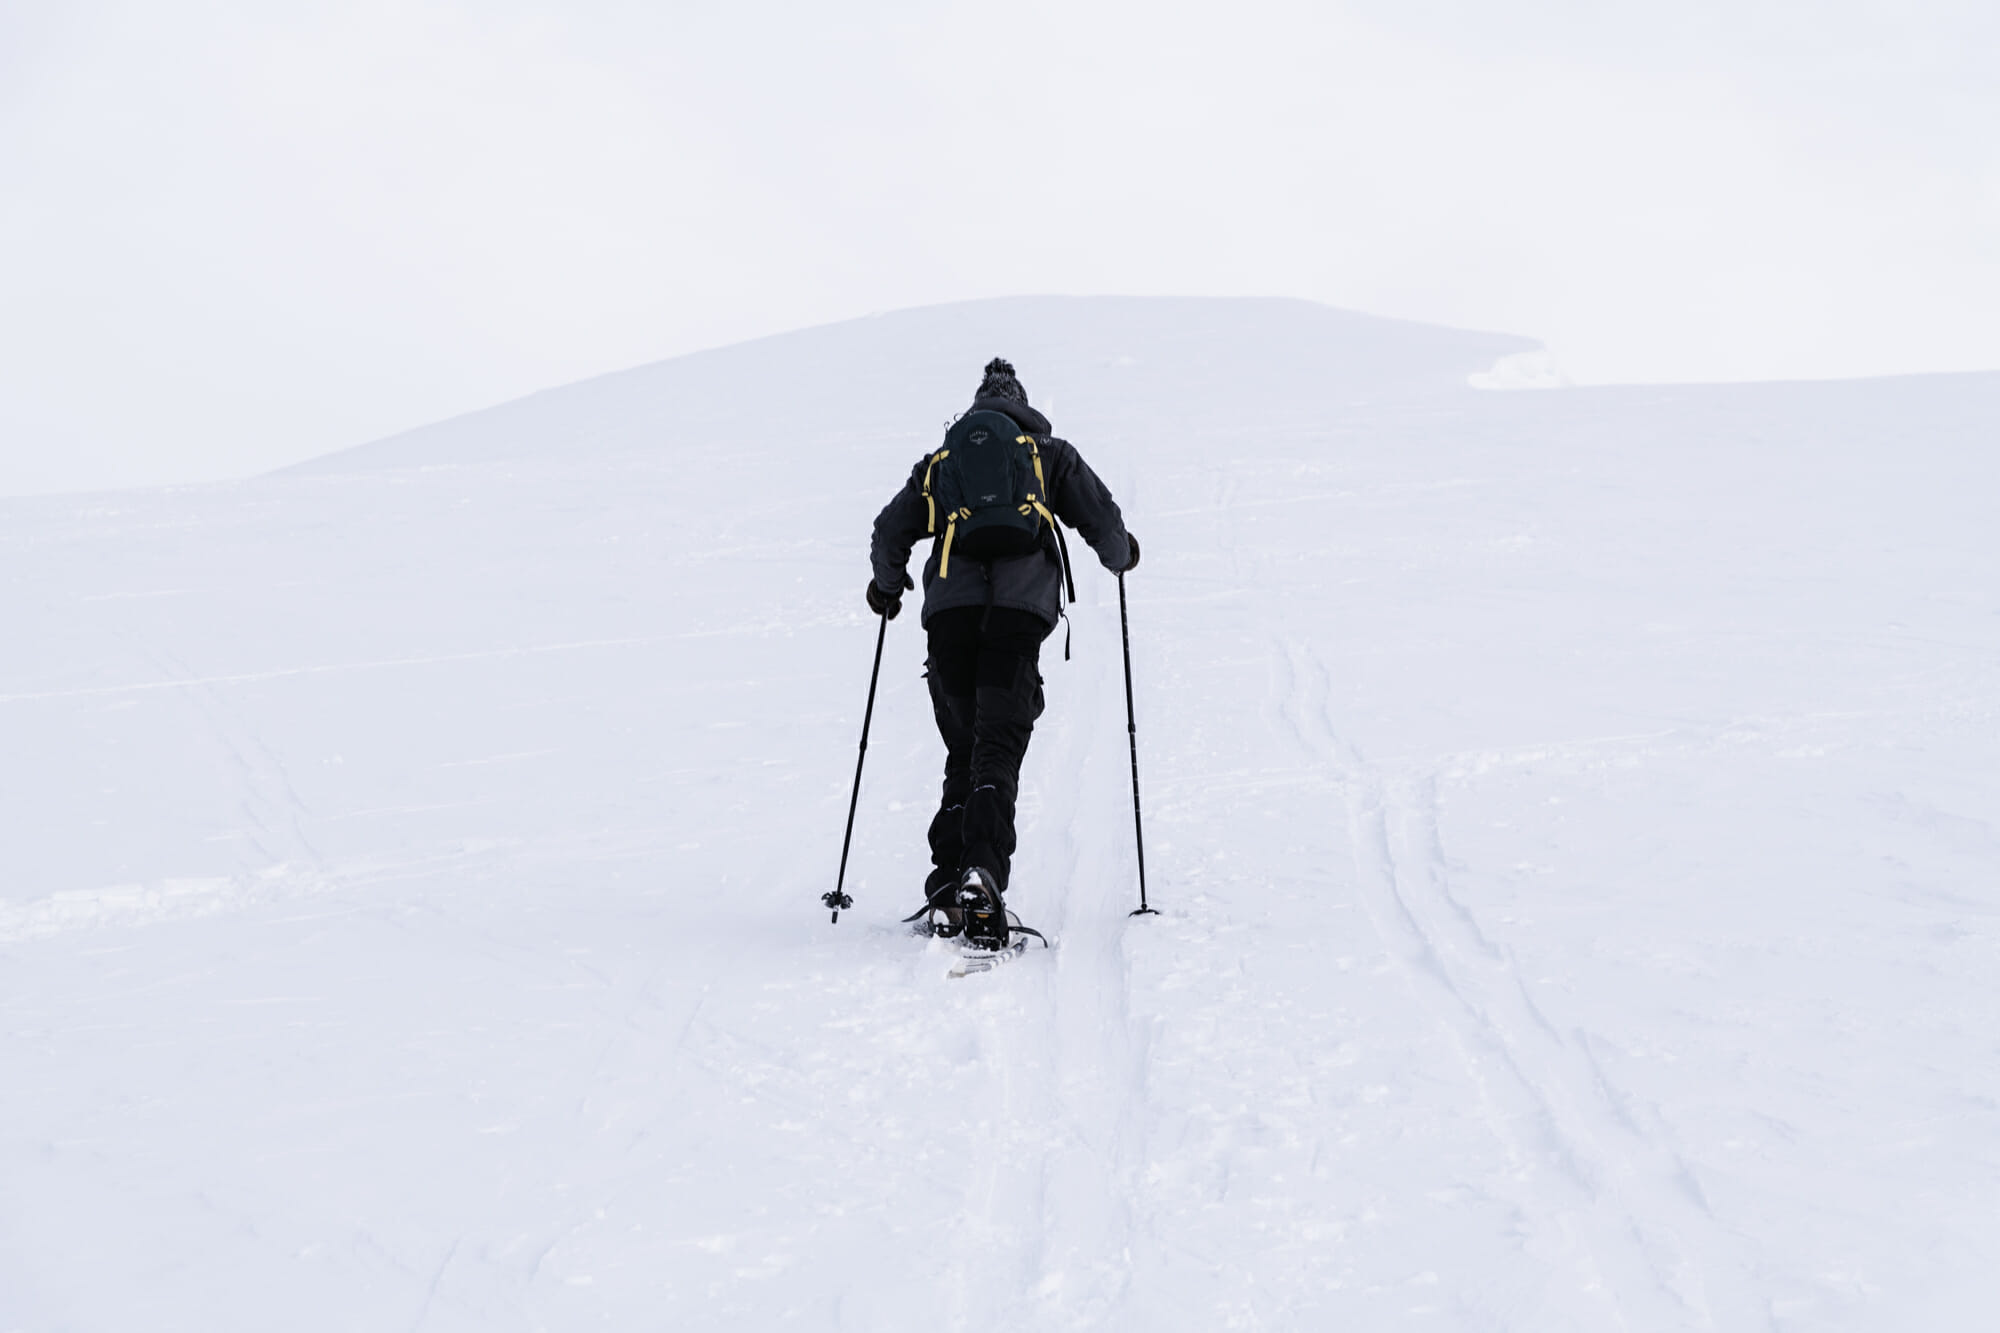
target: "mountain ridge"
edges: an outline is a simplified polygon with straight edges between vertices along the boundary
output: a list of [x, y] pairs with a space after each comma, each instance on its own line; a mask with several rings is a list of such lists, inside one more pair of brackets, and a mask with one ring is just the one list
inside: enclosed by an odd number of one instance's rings
[[1196, 418], [1209, 419], [1261, 388], [1274, 411], [1309, 412], [1328, 395], [1394, 397], [1458, 388], [1502, 357], [1540, 348], [1532, 339], [1372, 316], [1291, 297], [1024, 296], [938, 304], [867, 315], [702, 350], [573, 382], [293, 464], [270, 475], [334, 472], [519, 458], [547, 451], [625, 452], [655, 448], [685, 429], [738, 439], [810, 427], [893, 432], [931, 427], [909, 419], [902, 407], [916, 394], [937, 402], [941, 421], [965, 406], [984, 360], [999, 354], [1014, 360], [1036, 405], [1085, 429], [1118, 421], [1138, 402], [1173, 394]]

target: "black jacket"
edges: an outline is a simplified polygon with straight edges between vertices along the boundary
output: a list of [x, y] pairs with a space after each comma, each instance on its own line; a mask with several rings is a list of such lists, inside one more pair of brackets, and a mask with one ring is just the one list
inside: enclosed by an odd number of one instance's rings
[[[1039, 449], [1045, 468], [1049, 506], [1056, 516], [1078, 532], [1108, 570], [1120, 572], [1130, 563], [1130, 544], [1119, 508], [1106, 487], [1070, 443], [1052, 436], [1050, 424], [1041, 413], [1015, 400], [989, 398], [976, 400], [970, 410], [1002, 411], [1026, 431], [1040, 437]], [[921, 620], [926, 623], [939, 611], [962, 606], [996, 606], [1035, 612], [1053, 628], [1061, 613], [1063, 592], [1056, 538], [1049, 533], [1039, 553], [982, 563], [955, 559], [948, 578], [938, 579], [939, 541], [935, 538], [922, 575], [924, 598]], [[914, 465], [909, 479], [875, 519], [871, 556], [876, 586], [893, 596], [900, 595], [909, 556], [916, 543], [930, 535], [922, 488], [928, 453]]]

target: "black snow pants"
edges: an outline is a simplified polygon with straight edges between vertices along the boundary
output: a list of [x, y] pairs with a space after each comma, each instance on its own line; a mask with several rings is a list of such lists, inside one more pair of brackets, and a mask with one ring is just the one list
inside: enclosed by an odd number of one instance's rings
[[931, 895], [975, 865], [992, 873], [1004, 892], [1016, 843], [1015, 813], [1021, 763], [1045, 701], [1038, 666], [1040, 646], [1051, 630], [1047, 622], [1032, 612], [1003, 608], [963, 607], [937, 612], [929, 621], [927, 674], [935, 718], [947, 750], [940, 808], [928, 831], [934, 867], [926, 887]]

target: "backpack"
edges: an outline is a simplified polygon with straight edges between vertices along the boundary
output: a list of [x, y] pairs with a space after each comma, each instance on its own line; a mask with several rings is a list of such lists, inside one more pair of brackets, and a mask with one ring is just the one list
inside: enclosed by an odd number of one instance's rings
[[944, 524], [938, 578], [948, 577], [952, 554], [983, 562], [1031, 554], [1043, 548], [1045, 526], [1060, 531], [1047, 505], [1046, 484], [1037, 440], [1002, 413], [983, 410], [968, 413], [949, 428], [942, 447], [931, 458], [924, 475], [923, 492], [929, 512], [929, 533], [936, 535]]

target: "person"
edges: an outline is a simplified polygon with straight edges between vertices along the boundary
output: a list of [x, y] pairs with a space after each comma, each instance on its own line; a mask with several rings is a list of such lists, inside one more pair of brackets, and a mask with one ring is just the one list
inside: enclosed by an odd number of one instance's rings
[[[940, 804], [928, 834], [933, 867], [924, 887], [934, 929], [984, 947], [1003, 948], [1010, 938], [1004, 899], [1016, 844], [1015, 813], [1020, 767], [1045, 701], [1038, 652], [1062, 614], [1063, 571], [1056, 532], [1044, 527], [1039, 550], [984, 562], [952, 558], [948, 577], [940, 577], [941, 539], [936, 539], [923, 569], [922, 623], [927, 635], [926, 671], [934, 716], [946, 753]], [[1011, 363], [997, 357], [987, 364], [969, 412], [998, 411], [1037, 440], [1049, 510], [1079, 533], [1106, 569], [1120, 575], [1136, 567], [1140, 551], [1108, 489], [1071, 444], [1054, 436], [1048, 418], [1032, 407]], [[874, 521], [867, 605], [876, 613], [893, 620], [911, 583], [906, 565], [917, 540], [933, 534], [924, 481], [934, 458], [928, 453]]]

